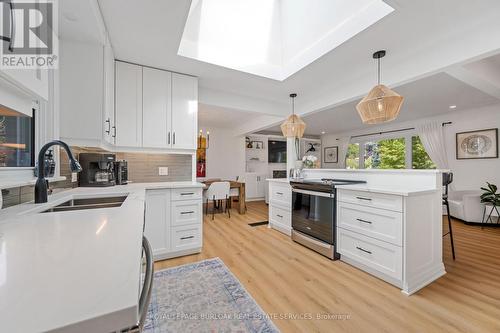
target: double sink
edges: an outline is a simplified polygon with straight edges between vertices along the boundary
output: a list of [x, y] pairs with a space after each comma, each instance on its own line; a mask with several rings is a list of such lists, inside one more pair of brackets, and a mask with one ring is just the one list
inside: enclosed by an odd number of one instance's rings
[[126, 195], [124, 196], [105, 197], [83, 198], [77, 198], [66, 201], [60, 204], [41, 212], [42, 213], [61, 212], [68, 211], [83, 210], [96, 209], [107, 208], [120, 207], [123, 203], [127, 197]]

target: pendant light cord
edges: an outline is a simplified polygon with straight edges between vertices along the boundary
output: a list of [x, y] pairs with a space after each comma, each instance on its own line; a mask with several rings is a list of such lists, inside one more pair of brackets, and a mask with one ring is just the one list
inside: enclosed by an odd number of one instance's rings
[[380, 85], [381, 80], [380, 75], [381, 77], [381, 65], [380, 56], [378, 59], [378, 85]]

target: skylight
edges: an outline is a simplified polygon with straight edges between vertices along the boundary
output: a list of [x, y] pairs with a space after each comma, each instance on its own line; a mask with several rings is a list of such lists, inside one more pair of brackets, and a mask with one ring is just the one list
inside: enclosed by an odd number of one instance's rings
[[208, 0], [193, 0], [185, 26], [178, 52], [179, 55], [268, 78], [282, 81], [378, 21], [394, 10], [381, 0]]

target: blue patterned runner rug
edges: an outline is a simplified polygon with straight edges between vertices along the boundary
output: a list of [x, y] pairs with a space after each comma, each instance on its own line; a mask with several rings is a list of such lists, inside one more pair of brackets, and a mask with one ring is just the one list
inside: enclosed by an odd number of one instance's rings
[[144, 333], [224, 332], [247, 332], [274, 333], [279, 331], [264, 312], [222, 261], [219, 257], [191, 264], [171, 268], [156, 272], [154, 278], [152, 296], [144, 329]]

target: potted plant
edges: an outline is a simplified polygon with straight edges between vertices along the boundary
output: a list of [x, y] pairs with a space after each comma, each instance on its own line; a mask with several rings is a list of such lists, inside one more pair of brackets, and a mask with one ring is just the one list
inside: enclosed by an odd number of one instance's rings
[[485, 191], [481, 194], [481, 203], [488, 204], [490, 204], [494, 206], [500, 206], [500, 193], [497, 193], [497, 186], [493, 184], [491, 184], [487, 182], [487, 188], [485, 187], [481, 187], [481, 190]]
[[310, 168], [315, 168], [316, 164], [316, 163], [318, 160], [319, 159], [315, 156], [311, 155], [307, 156], [304, 156], [302, 160], [302, 162], [305, 168], [312, 169]]

